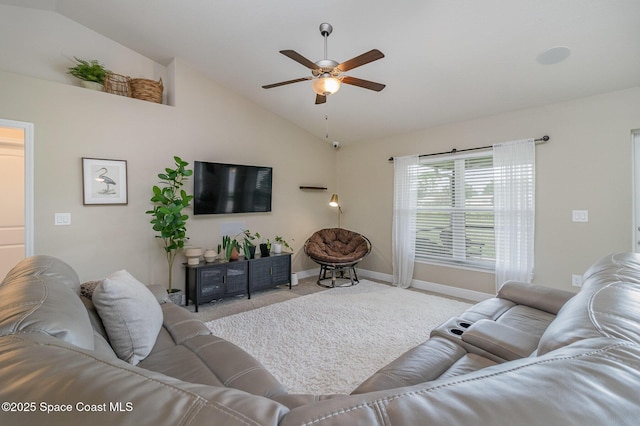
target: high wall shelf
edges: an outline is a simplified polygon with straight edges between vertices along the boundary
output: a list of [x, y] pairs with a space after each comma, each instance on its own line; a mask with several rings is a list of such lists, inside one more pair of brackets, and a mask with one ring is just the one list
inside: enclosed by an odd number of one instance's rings
[[186, 305], [188, 305], [190, 300], [194, 302], [196, 313], [200, 304], [230, 296], [245, 295], [250, 299], [253, 292], [288, 283], [291, 290], [291, 253], [270, 254], [270, 256], [251, 259], [242, 258], [236, 261], [217, 261], [209, 263], [201, 262], [197, 265], [184, 264], [186, 277], [185, 285]]

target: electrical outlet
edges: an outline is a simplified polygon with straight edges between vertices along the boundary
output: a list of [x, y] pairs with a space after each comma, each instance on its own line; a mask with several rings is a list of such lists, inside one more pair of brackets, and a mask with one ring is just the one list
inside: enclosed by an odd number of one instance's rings
[[573, 222], [588, 222], [588, 210], [573, 210], [572, 213], [572, 218]]
[[572, 286], [577, 287], [581, 287], [582, 285], [582, 276], [578, 274], [572, 274]]

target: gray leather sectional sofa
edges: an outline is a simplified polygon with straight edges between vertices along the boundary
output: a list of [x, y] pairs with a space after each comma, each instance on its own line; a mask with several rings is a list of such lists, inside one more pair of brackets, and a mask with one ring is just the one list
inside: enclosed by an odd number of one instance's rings
[[640, 256], [626, 253], [608, 256], [594, 264], [584, 275], [584, 285], [577, 295], [538, 286], [508, 282], [496, 297], [479, 303], [434, 330], [430, 339], [399, 357], [360, 385], [351, 395], [292, 395], [255, 359], [238, 347], [211, 334], [205, 326], [184, 309], [166, 301], [162, 288], [149, 288], [162, 313], [157, 315], [155, 306], [146, 310], [129, 309], [134, 321], [145, 321], [145, 315], [160, 317], [160, 324], [115, 331], [112, 322], [119, 323], [121, 302], [110, 303], [104, 291], [90, 299], [80, 295], [78, 277], [70, 266], [53, 257], [35, 256], [16, 265], [0, 286], [0, 425], [47, 424], [114, 425], [490, 425], [637, 424], [640, 417]]

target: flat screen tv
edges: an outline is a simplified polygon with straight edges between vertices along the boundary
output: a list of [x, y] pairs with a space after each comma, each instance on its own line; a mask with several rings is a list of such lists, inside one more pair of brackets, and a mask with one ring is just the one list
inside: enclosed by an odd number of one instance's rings
[[194, 166], [194, 215], [266, 212], [271, 212], [272, 188], [272, 167], [266, 167], [195, 161]]

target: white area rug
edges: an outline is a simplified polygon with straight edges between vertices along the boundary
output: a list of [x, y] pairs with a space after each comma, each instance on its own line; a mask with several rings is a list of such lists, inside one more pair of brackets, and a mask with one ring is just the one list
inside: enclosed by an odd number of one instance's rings
[[471, 305], [466, 303], [363, 280], [355, 287], [335, 288], [205, 323], [213, 333], [234, 343], [244, 349], [265, 365], [267, 369], [293, 393], [329, 394], [334, 393], [349, 393], [372, 374], [409, 349], [427, 340], [432, 329], [449, 318], [459, 314]]

